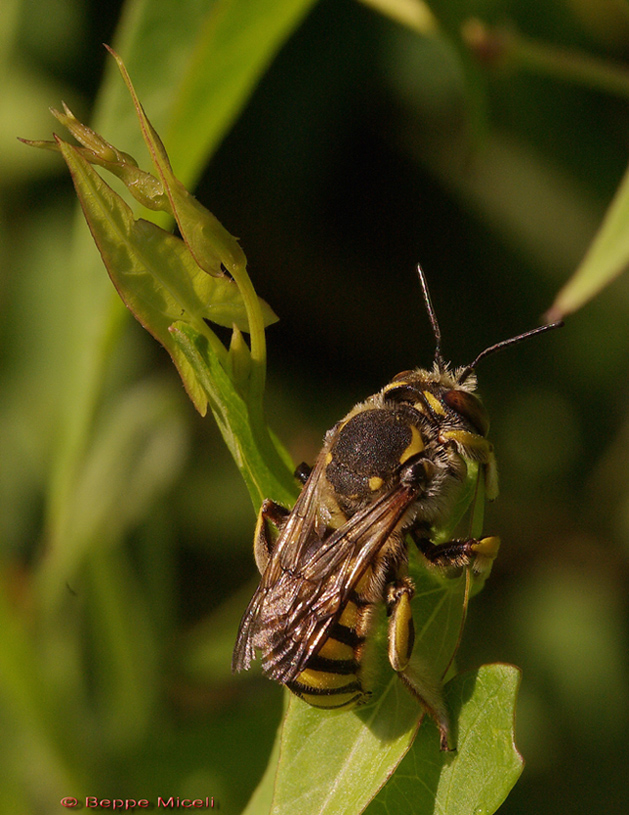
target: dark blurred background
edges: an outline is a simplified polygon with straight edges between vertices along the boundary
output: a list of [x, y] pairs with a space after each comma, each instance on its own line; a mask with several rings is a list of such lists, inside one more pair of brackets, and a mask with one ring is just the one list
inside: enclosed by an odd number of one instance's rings
[[[459, 54], [446, 38], [419, 36], [356, 2], [322, 0], [282, 50], [203, 175], [195, 194], [243, 244], [254, 285], [281, 318], [268, 332], [268, 417], [296, 461], [313, 461], [325, 431], [357, 401], [376, 391], [401, 369], [432, 364], [434, 344], [414, 269], [419, 261], [426, 272], [443, 331], [445, 357], [465, 365], [484, 347], [535, 326], [584, 254], [627, 165], [628, 100], [513, 66], [477, 69], [474, 105]], [[489, 661], [512, 661], [524, 670], [515, 732], [528, 766], [501, 811], [507, 813], [622, 813], [629, 807], [626, 779], [629, 698], [627, 654], [627, 559], [629, 552], [629, 284], [624, 276], [555, 332], [490, 358], [478, 370], [481, 391], [490, 414], [501, 475], [501, 498], [488, 509], [487, 529], [502, 535], [503, 549], [483, 593], [473, 603], [458, 663], [463, 669]], [[281, 690], [263, 679], [229, 677], [229, 649], [256, 574], [250, 548], [255, 513], [211, 419], [199, 417], [184, 395], [168, 356], [136, 323], [128, 319], [109, 374], [116, 384], [158, 379], [173, 400], [178, 441], [163, 493], [140, 514], [122, 542], [141, 577], [146, 540], [153, 541], [168, 566], [170, 581], [155, 606], [168, 618], [168, 637], [155, 664], [162, 706], [135, 762], [120, 748], [76, 773], [104, 789], [114, 776], [129, 794], [166, 778], [185, 787], [191, 767], [231, 813], [243, 805], [262, 772], [280, 714]], [[3, 557], [16, 595], [42, 543], [45, 488], [54, 434], [46, 409], [56, 376], [38, 364], [37, 342], [48, 341], [58, 279], [50, 270], [65, 262], [74, 195], [61, 160], [46, 161], [11, 140], [15, 135], [48, 138], [46, 107], [66, 98], [86, 118], [99, 85], [106, 54], [99, 43], [113, 41], [120, 4], [33, 1], [22, 4], [17, 53], [33, 80], [19, 116], [5, 103], [0, 174], [4, 398]], [[626, 65], [629, 54], [629, 10], [624, 2], [495, 0], [451, 5], [461, 17], [480, 14], [486, 22], [512, 25], [532, 38]], [[99, 665], [88, 657], [97, 687]]]

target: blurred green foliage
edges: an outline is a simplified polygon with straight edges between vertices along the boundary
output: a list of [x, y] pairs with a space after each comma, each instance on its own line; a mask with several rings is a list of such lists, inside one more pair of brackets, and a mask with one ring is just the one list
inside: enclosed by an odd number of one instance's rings
[[[626, 169], [629, 116], [621, 85], [604, 79], [624, 73], [629, 41], [629, 10], [624, 0], [431, 2], [439, 31], [421, 35], [351, 0], [127, 3], [124, 8], [65, 0], [9, 0], [0, 9], [0, 219], [2, 386], [0, 393], [0, 577], [0, 812], [56, 813], [63, 795], [139, 797], [213, 795], [225, 813], [240, 812], [263, 773], [281, 713], [281, 689], [255, 676], [231, 678], [228, 665], [236, 628], [254, 583], [251, 503], [215, 428], [195, 413], [166, 354], [125, 314], [80, 219], [73, 224], [74, 195], [59, 157], [28, 150], [14, 137], [49, 138], [52, 123], [46, 108], [64, 99], [83, 120], [94, 102], [93, 126], [122, 149], [140, 156], [133, 114], [99, 43], [111, 42], [123, 56], [152, 122], [164, 134], [175, 171], [243, 244], [256, 288], [282, 319], [269, 330], [269, 420], [297, 460], [313, 460], [324, 432], [352, 405], [403, 369], [432, 361], [433, 345], [413, 269], [419, 260], [427, 273], [444, 335], [444, 354], [463, 365], [486, 345], [532, 326], [582, 260]], [[627, 560], [629, 556], [629, 282], [622, 276], [556, 333], [488, 360], [478, 372], [501, 468], [501, 494], [485, 525], [503, 537], [503, 548], [482, 596], [473, 604], [459, 661], [461, 667], [508, 659], [524, 669], [516, 732], [528, 767], [501, 811], [507, 813], [625, 813], [629, 690], [627, 655]], [[509, 49], [472, 58], [461, 35], [472, 16], [509, 29]], [[564, 69], [584, 61], [608, 68], [594, 83], [591, 72]], [[244, 17], [230, 28], [216, 11], [231, 6]], [[224, 101], [208, 111], [210, 74]]]

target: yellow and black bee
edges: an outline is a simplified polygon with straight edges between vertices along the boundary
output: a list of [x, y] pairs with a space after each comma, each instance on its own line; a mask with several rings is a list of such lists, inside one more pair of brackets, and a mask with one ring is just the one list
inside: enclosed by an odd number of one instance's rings
[[476, 462], [489, 500], [497, 495], [497, 473], [493, 448], [487, 437], [490, 422], [476, 393], [475, 368], [481, 359], [502, 348], [559, 325], [550, 323], [485, 349], [469, 366], [452, 370], [442, 357], [440, 331], [423, 273], [418, 266], [424, 299], [437, 344], [432, 371], [419, 369], [400, 373], [380, 391], [357, 405], [326, 434], [323, 447], [311, 471], [303, 464], [295, 476], [305, 484], [291, 512], [268, 499], [261, 506], [255, 533], [254, 554], [262, 579], [242, 618], [232, 660], [233, 671], [247, 670], [259, 649], [264, 672], [316, 708], [345, 708], [368, 699], [362, 667], [363, 648], [373, 626], [375, 605], [383, 600], [389, 616], [388, 655], [391, 666], [439, 725], [442, 749], [448, 749], [448, 719], [438, 696], [426, 692], [408, 667], [415, 640], [411, 604], [414, 588], [408, 573], [407, 537], [413, 540], [427, 561], [445, 569], [470, 566], [475, 574], [487, 573], [500, 545], [497, 537], [458, 539], [435, 545], [433, 530], [446, 522], [463, 489], [469, 462]]

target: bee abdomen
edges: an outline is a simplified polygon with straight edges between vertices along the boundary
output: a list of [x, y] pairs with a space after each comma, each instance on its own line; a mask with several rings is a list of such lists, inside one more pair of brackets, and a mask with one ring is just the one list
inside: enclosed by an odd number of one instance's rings
[[290, 690], [312, 706], [327, 709], [348, 707], [366, 700], [369, 694], [364, 688], [360, 677], [361, 667], [361, 656], [365, 637], [358, 633], [357, 628], [362, 628], [361, 619], [366, 609], [349, 600], [340, 618], [331, 629], [328, 637], [319, 651], [308, 660], [306, 667], [294, 680], [286, 683]]

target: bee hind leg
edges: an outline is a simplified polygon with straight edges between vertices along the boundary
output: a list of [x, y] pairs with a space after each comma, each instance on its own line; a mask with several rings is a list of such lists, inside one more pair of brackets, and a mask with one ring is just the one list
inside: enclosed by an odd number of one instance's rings
[[265, 499], [262, 504], [257, 519], [254, 535], [254, 558], [260, 574], [264, 573], [275, 543], [276, 535], [283, 527], [290, 513], [286, 508], [269, 499]]
[[410, 661], [414, 643], [414, 627], [411, 609], [411, 602], [414, 592], [412, 581], [408, 578], [403, 578], [390, 584], [387, 590], [386, 600], [387, 612], [389, 616], [388, 641], [388, 654], [390, 663], [404, 684], [436, 724], [440, 734], [440, 749], [444, 751], [450, 750], [449, 725], [447, 710], [441, 694], [441, 683], [437, 680], [430, 678], [427, 671], [422, 671], [421, 667], [416, 665], [411, 666]]
[[450, 729], [448, 712], [442, 695], [441, 684], [424, 676], [420, 676], [418, 670], [413, 670], [409, 668], [397, 674], [403, 683], [410, 692], [419, 702], [438, 728], [440, 741], [440, 751], [449, 752], [455, 750], [450, 741]]

